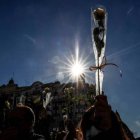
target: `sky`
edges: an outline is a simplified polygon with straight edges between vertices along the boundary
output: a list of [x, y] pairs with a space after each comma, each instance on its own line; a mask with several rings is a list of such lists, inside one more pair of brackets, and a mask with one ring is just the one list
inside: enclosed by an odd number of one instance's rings
[[[0, 3], [0, 85], [6, 84], [12, 76], [19, 86], [31, 85], [34, 81], [40, 81], [44, 83], [59, 81], [63, 83], [68, 80], [68, 75], [65, 70], [67, 68], [67, 64], [71, 58], [75, 56], [75, 49], [78, 44], [79, 48], [79, 56], [86, 64], [87, 70], [90, 66], [95, 64], [94, 54], [93, 52], [91, 36], [91, 16], [90, 9], [99, 6], [104, 6], [108, 12], [107, 29], [107, 35], [105, 56], [107, 57], [107, 61], [117, 64], [122, 71], [123, 75], [121, 78], [117, 69], [110, 66], [104, 70], [104, 78], [103, 89], [108, 98], [108, 100], [111, 105], [113, 110], [118, 110], [123, 120], [135, 134], [135, 136], [140, 136], [140, 95], [139, 91], [140, 81], [140, 76], [139, 72], [140, 68], [140, 25], [140, 1], [138, 0], [87, 0], [11, 0], [1, 0]], [[86, 78], [87, 82], [95, 82], [94, 73], [86, 72], [91, 75]]]

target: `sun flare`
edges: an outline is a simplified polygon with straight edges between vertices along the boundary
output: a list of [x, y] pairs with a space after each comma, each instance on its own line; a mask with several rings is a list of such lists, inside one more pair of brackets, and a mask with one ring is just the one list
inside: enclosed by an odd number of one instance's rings
[[67, 82], [65, 83], [72, 82], [77, 82], [82, 75], [85, 75], [86, 79], [86, 80], [91, 79], [91, 76], [88, 74], [90, 74], [89, 67], [91, 65], [91, 61], [87, 60], [89, 59], [89, 55], [86, 55], [84, 51], [80, 50], [79, 47], [78, 41], [77, 41], [74, 48], [74, 52], [70, 51], [72, 50], [68, 51], [68, 52], [64, 57], [61, 62], [61, 65], [59, 65], [59, 69], [61, 70], [61, 76], [63, 79], [61, 80]]
[[[80, 76], [84, 74], [87, 74], [88, 65], [87, 60], [87, 58], [82, 55], [82, 54], [81, 52], [79, 57], [79, 46], [77, 42], [77, 45], [75, 47], [75, 54], [71, 54], [70, 57], [66, 57], [67, 61], [65, 63], [67, 66], [67, 70], [66, 70], [69, 76], [69, 80], [71, 79], [75, 81], [77, 81]], [[86, 59], [83, 59], [84, 58]]]
[[75, 63], [71, 66], [70, 72], [71, 71], [72, 76], [77, 77], [81, 75], [83, 72], [84, 74], [84, 67], [82, 66], [83, 65], [78, 62], [77, 62]]

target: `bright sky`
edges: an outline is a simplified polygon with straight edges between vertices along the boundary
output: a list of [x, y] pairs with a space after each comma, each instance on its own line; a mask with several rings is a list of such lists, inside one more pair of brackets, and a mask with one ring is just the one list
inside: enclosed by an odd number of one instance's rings
[[[84, 59], [85, 63], [87, 63], [87, 70], [90, 66], [95, 64], [91, 38], [91, 33], [90, 8], [102, 5], [105, 6], [108, 13], [108, 20], [107, 39], [106, 54], [108, 62], [113, 62], [119, 65], [123, 73], [123, 77], [121, 79], [116, 68], [110, 66], [104, 70], [104, 81], [103, 88], [113, 109], [118, 110], [122, 118], [135, 133], [138, 136], [140, 136], [140, 95], [139, 91], [140, 81], [140, 76], [139, 72], [140, 68], [140, 32], [140, 0], [85, 0], [31, 0], [4, 0], [0, 2], [0, 79], [1, 85], [6, 84], [11, 77], [14, 77], [14, 79], [19, 86], [30, 85], [35, 81], [41, 81], [45, 83], [59, 80], [62, 82], [67, 81], [67, 73], [63, 70], [67, 68], [67, 63], [71, 63], [70, 59], [74, 57], [75, 53], [75, 48], [77, 41], [79, 44], [79, 57]], [[91, 77], [87, 77], [88, 82], [95, 82], [94, 75], [90, 73]]]

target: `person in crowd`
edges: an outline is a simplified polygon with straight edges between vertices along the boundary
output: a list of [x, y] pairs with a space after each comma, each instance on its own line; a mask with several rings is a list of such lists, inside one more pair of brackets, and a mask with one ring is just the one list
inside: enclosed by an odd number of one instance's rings
[[118, 113], [117, 112], [113, 112], [110, 105], [109, 105], [107, 100], [107, 96], [103, 95], [99, 95], [95, 97], [95, 104], [88, 109], [84, 114], [79, 124], [79, 128], [77, 132], [77, 139], [80, 140], [135, 140], [135, 139], [132, 133], [125, 123], [122, 121]]
[[1, 140], [45, 140], [44, 136], [34, 133], [34, 130], [33, 130], [35, 122], [35, 116], [33, 111], [30, 107], [22, 105], [23, 104], [18, 104], [16, 108], [9, 113], [9, 115], [8, 120], [9, 124], [8, 128], [4, 131], [0, 137]]
[[50, 125], [52, 121], [51, 115], [49, 114], [45, 108], [42, 108], [39, 113], [38, 121], [36, 125], [36, 129], [38, 133], [43, 135], [45, 138], [45, 139], [49, 140], [50, 138], [50, 132], [49, 131]]
[[60, 122], [60, 124], [59, 128], [60, 132], [58, 133], [57, 138], [56, 140], [75, 140], [76, 138], [76, 130], [73, 122], [71, 122], [73, 121], [69, 119], [67, 114], [64, 114], [63, 117], [63, 121]]

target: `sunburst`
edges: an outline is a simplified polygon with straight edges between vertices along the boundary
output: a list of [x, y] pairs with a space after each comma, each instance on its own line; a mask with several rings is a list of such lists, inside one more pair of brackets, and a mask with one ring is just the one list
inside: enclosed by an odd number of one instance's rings
[[84, 74], [84, 69], [82, 65], [78, 62], [75, 62], [71, 67], [71, 74], [75, 77], [79, 77], [83, 72]]
[[61, 67], [62, 72], [66, 75], [64, 76], [67, 77], [67, 82], [73, 81], [77, 82], [75, 81], [78, 80], [79, 77], [83, 74], [88, 76], [89, 68], [89, 62], [87, 61], [88, 57], [89, 56], [85, 57], [85, 56], [83, 57], [82, 53], [80, 53], [81, 55], [79, 56], [79, 47], [78, 43], [76, 43], [75, 48], [75, 53], [69, 53], [69, 55], [65, 56], [65, 61], [61, 62], [63, 63], [63, 67]]

